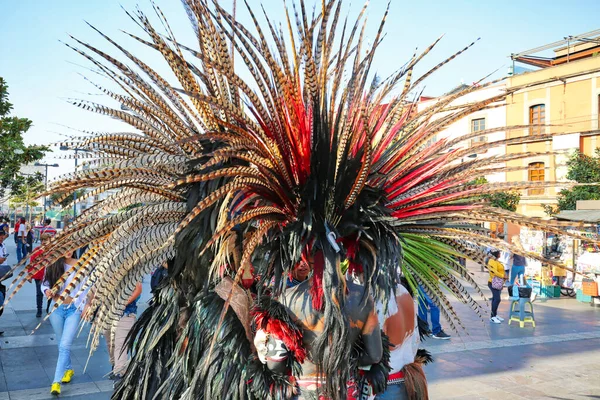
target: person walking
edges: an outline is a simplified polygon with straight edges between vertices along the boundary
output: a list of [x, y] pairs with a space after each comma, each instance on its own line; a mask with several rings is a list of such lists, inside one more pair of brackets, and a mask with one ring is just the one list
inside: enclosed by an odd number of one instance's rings
[[111, 336], [111, 329], [106, 330], [104, 334], [112, 367], [112, 374], [111, 378], [116, 381], [120, 380], [126, 371], [128, 364], [128, 353], [126, 347], [126, 339], [128, 334], [136, 321], [137, 309], [137, 304], [142, 292], [142, 284], [138, 283], [133, 292], [129, 298], [123, 314], [120, 319], [113, 334]]
[[431, 337], [435, 339], [442, 340], [448, 340], [452, 337], [444, 332], [440, 323], [440, 311], [438, 307], [425, 292], [421, 286], [419, 286], [419, 296], [418, 315], [423, 321], [428, 322], [428, 311], [431, 317]]
[[501, 292], [504, 285], [504, 278], [505, 276], [504, 265], [497, 260], [500, 256], [500, 251], [496, 250], [491, 252], [491, 257], [488, 261], [487, 265], [489, 273], [488, 286], [492, 293], [492, 304], [490, 322], [497, 324], [499, 324], [505, 320], [503, 318], [498, 316], [497, 313], [498, 307], [501, 301]]
[[[43, 268], [36, 272], [32, 277], [35, 283], [36, 287], [36, 300], [37, 310], [36, 317], [39, 318], [42, 316], [44, 294], [41, 289], [44, 278], [45, 269]], [[33, 263], [38, 257], [42, 256], [43, 252], [41, 245], [34, 250], [30, 258], [30, 262]], [[46, 245], [51, 239], [51, 235], [47, 234], [41, 234], [41, 242], [42, 246]], [[46, 307], [46, 312], [48, 313], [51, 301], [49, 298]], [[28, 271], [32, 271], [31, 267]]]
[[[59, 353], [53, 381], [50, 392], [54, 395], [59, 395], [61, 392], [61, 383], [67, 383], [71, 382], [74, 372], [71, 361], [71, 347], [77, 333], [77, 329], [81, 318], [81, 310], [85, 304], [86, 294], [84, 293], [74, 299], [70, 296], [65, 297], [63, 303], [50, 314], [50, 321], [56, 336], [59, 348]], [[75, 271], [71, 272], [63, 284], [54, 292], [51, 290], [59, 280], [63, 274], [72, 269], [76, 265], [77, 260], [72, 258], [72, 254], [67, 254], [46, 269], [41, 289], [47, 298], [57, 301], [60, 295], [73, 279], [75, 275]], [[77, 285], [70, 293], [74, 294], [78, 293], [85, 281], [85, 280]]]
[[56, 235], [57, 232], [55, 228], [51, 226], [51, 219], [47, 219], [49, 218], [45, 219], [43, 225], [40, 229], [40, 235], [46, 233], [52, 236]]
[[[4, 242], [9, 235], [5, 230], [0, 230], [0, 306], [4, 304], [6, 293], [6, 287], [1, 282], [9, 278], [13, 275], [10, 272], [11, 268], [6, 262], [9, 254], [7, 253], [6, 248]], [[3, 313], [4, 309], [2, 308], [0, 311], [0, 317]], [[4, 331], [0, 331], [0, 336], [3, 335]]]
[[16, 234], [17, 256], [18, 262], [22, 262], [20, 261], [27, 256], [27, 230], [25, 218], [21, 217], [19, 221], [18, 229], [16, 225], [15, 228]]
[[26, 227], [26, 246], [27, 254], [31, 254], [33, 250], [34, 237], [34, 233], [33, 226], [27, 222]]

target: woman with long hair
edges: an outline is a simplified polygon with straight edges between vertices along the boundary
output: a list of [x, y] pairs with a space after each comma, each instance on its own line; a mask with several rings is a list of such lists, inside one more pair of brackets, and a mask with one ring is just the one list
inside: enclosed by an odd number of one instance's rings
[[[85, 304], [86, 293], [74, 298], [67, 296], [64, 301], [58, 308], [54, 310], [50, 316], [50, 321], [55, 333], [59, 347], [59, 353], [53, 381], [51, 388], [51, 394], [59, 395], [61, 391], [61, 383], [69, 383], [74, 375], [71, 362], [71, 346], [75, 337], [80, 320], [83, 307]], [[71, 253], [62, 257], [46, 269], [42, 286], [42, 290], [46, 297], [55, 301], [57, 300], [60, 294], [69, 284], [75, 275], [75, 271], [72, 267], [76, 265], [77, 261]], [[69, 272], [68, 277], [60, 287], [54, 288], [54, 287], [63, 275]], [[74, 294], [78, 293], [83, 283], [82, 281], [71, 293]]]

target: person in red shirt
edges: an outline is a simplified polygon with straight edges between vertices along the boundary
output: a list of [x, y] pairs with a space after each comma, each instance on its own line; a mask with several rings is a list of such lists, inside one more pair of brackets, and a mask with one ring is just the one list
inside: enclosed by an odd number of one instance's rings
[[[35, 281], [36, 287], [36, 298], [37, 310], [36, 317], [39, 318], [42, 316], [42, 310], [43, 300], [44, 296], [41, 290], [41, 285], [44, 278], [45, 269], [41, 269], [34, 274], [31, 278]], [[52, 236], [47, 233], [41, 234], [41, 242], [42, 246], [36, 248], [30, 257], [30, 265], [34, 263], [36, 259], [42, 255], [43, 253], [42, 247], [49, 242]], [[48, 313], [49, 306], [51, 301], [48, 299], [46, 310]], [[30, 268], [30, 271], [33, 271], [33, 268]]]

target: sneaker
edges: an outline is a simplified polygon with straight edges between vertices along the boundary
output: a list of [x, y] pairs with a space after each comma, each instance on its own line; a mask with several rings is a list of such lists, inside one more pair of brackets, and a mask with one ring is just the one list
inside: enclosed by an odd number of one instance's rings
[[122, 377], [120, 374], [116, 374], [114, 375], [113, 384], [113, 390], [116, 390], [121, 381]]
[[120, 374], [115, 374], [111, 372], [111, 374], [110, 379], [116, 382], [122, 379], [122, 375]]
[[74, 374], [74, 370], [70, 369], [68, 370], [66, 370], [64, 374], [62, 379], [62, 383], [70, 383], [72, 378]]
[[500, 324], [502, 321], [497, 317], [491, 317], [490, 320], [490, 322], [497, 324]]
[[41, 318], [42, 316], [42, 311], [40, 310], [38, 310], [36, 314], [36, 318]]
[[61, 388], [60, 383], [55, 382], [55, 383], [52, 384], [50, 393], [57, 396], [60, 395], [61, 391]]
[[447, 340], [451, 338], [451, 336], [447, 334], [442, 330], [436, 334], [432, 334], [431, 338], [443, 340]]
[[501, 322], [503, 322], [505, 319], [499, 316], [494, 317], [496, 318]]

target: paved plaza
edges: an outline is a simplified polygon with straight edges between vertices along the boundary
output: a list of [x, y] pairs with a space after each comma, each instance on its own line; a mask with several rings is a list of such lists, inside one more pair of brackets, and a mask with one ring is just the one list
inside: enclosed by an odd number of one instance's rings
[[[435, 362], [426, 368], [432, 400], [445, 399], [556, 399], [566, 400], [585, 399], [600, 399], [600, 308], [593, 308], [569, 298], [535, 301], [536, 328], [489, 324], [480, 320], [467, 306], [453, 302], [470, 334], [458, 336], [447, 329], [454, 337], [447, 341], [428, 339], [423, 345], [434, 354]], [[29, 334], [41, 319], [35, 318], [35, 286], [28, 283], [0, 317], [0, 329], [5, 333], [0, 339], [0, 400], [28, 399], [33, 400], [53, 398], [49, 391], [58, 352], [51, 326], [46, 320], [33, 336]], [[99, 348], [88, 360], [89, 352], [86, 347], [87, 331], [85, 327], [73, 346], [73, 361], [76, 374], [71, 384], [63, 385], [61, 399], [109, 400], [112, 390], [112, 382], [106, 378], [110, 368], [105, 344], [101, 342]], [[475, 279], [481, 284], [485, 284], [488, 275], [473, 267]], [[149, 296], [149, 281], [147, 278], [140, 306], [141, 313]], [[8, 263], [14, 263], [14, 243], [10, 237], [6, 242], [11, 258]], [[500, 315], [507, 315], [508, 302], [504, 299], [500, 306]], [[483, 287], [484, 293], [489, 296], [488, 287]]]

